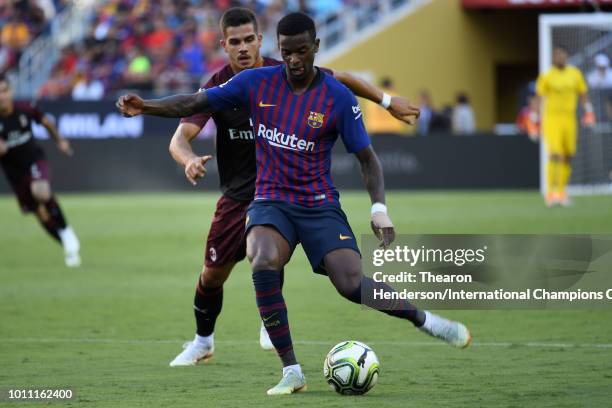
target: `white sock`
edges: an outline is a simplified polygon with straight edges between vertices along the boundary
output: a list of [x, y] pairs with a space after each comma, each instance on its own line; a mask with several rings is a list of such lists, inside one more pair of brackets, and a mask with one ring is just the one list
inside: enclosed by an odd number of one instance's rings
[[422, 328], [427, 330], [431, 332], [433, 327], [434, 327], [439, 319], [440, 318], [436, 315], [428, 311], [424, 311], [426, 317], [423, 325]]
[[194, 339], [194, 343], [198, 345], [210, 347], [214, 344], [214, 333], [210, 334], [212, 335], [206, 336], [200, 336], [196, 334]]
[[58, 235], [59, 235], [62, 242], [62, 245], [65, 251], [71, 253], [78, 253], [80, 249], [80, 244], [78, 239], [73, 229], [69, 225], [67, 227], [58, 231]]
[[293, 364], [295, 365], [291, 365], [284, 367], [283, 368], [283, 376], [285, 376], [286, 375], [288, 371], [293, 371], [300, 375], [301, 376], [303, 376], [302, 370], [300, 364]]

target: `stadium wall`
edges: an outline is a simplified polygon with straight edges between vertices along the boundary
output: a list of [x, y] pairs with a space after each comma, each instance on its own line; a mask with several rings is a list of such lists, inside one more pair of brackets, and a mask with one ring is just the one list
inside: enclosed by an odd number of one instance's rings
[[[396, 135], [378, 135], [373, 138], [373, 144], [383, 164], [386, 188], [395, 190], [420, 189], [536, 189], [538, 185], [538, 147], [525, 137], [496, 137], [489, 134], [467, 137], [439, 136], [428, 138], [403, 138]], [[53, 187], [56, 191], [87, 192], [116, 191], [155, 191], [194, 190], [184, 177], [183, 169], [174, 163], [168, 153], [168, 138], [149, 136], [138, 139], [77, 140], [72, 142], [76, 154], [71, 159], [61, 155], [50, 140], [41, 142], [49, 160]], [[346, 153], [343, 145], [339, 142], [334, 151], [333, 162], [333, 179], [339, 189], [364, 189], [358, 163], [354, 156]], [[216, 164], [213, 160], [207, 166], [209, 176], [198, 182], [197, 189], [214, 191], [218, 190], [218, 177]], [[196, 140], [194, 150], [203, 154], [214, 153], [214, 144], [212, 140]], [[0, 193], [9, 193], [10, 189], [4, 177], [0, 177]]]
[[[465, 11], [458, 0], [433, 0], [374, 36], [353, 42], [354, 46], [324, 61], [325, 65], [337, 70], [372, 73], [377, 80], [389, 75], [395, 82], [397, 91], [416, 100], [419, 90], [428, 88], [437, 107], [453, 103], [458, 91], [467, 91], [473, 105], [479, 129], [490, 129], [499, 121], [513, 120], [517, 112], [518, 87], [533, 74], [533, 79], [537, 74], [537, 12], [508, 10], [498, 11]], [[500, 79], [502, 73], [505, 81]]]

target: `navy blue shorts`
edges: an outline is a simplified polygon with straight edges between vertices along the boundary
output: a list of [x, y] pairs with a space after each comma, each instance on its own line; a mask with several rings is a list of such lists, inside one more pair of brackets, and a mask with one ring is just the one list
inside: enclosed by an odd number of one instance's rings
[[286, 239], [293, 251], [299, 242], [301, 244], [314, 272], [322, 274], [326, 274], [323, 262], [324, 256], [335, 249], [344, 248], [350, 248], [360, 254], [355, 237], [348, 223], [347, 217], [339, 205], [327, 204], [312, 208], [277, 200], [255, 200], [250, 205], [247, 211], [246, 232], [254, 226], [261, 225], [272, 226]]

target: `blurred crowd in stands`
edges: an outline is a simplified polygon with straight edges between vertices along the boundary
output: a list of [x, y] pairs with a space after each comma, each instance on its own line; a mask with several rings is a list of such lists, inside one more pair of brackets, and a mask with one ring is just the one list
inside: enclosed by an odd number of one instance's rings
[[15, 68], [22, 52], [31, 42], [35, 38], [43, 32], [47, 26], [47, 24], [58, 12], [62, 10], [69, 0], [0, 0], [0, 73], [4, 73], [11, 69]]
[[[474, 113], [466, 93], [462, 92], [457, 93], [455, 105], [443, 105], [441, 109], [435, 109], [430, 93], [426, 90], [421, 90], [416, 104], [420, 110], [420, 115], [416, 124], [416, 134], [422, 136], [439, 134], [446, 135], [450, 134], [463, 135], [469, 135], [476, 133], [476, 122]], [[373, 103], [368, 103], [365, 113], [366, 125], [369, 134], [386, 133], [406, 133], [407, 127], [398, 121], [389, 120], [388, 113]], [[391, 78], [385, 77], [379, 85], [388, 95], [397, 95]]]
[[76, 100], [97, 100], [120, 89], [133, 89], [143, 92], [151, 91], [158, 95], [197, 89], [206, 77], [221, 67], [227, 61], [219, 43], [220, 38], [219, 21], [222, 13], [230, 7], [239, 6], [248, 7], [256, 11], [264, 38], [262, 54], [267, 56], [275, 54], [275, 22], [288, 11], [302, 10], [317, 18], [322, 18], [339, 13], [346, 4], [356, 0], [255, 0], [108, 0], [96, 9], [91, 20], [89, 33], [81, 43], [71, 45], [65, 48], [49, 79], [40, 91], [39, 98], [52, 99], [71, 95]]

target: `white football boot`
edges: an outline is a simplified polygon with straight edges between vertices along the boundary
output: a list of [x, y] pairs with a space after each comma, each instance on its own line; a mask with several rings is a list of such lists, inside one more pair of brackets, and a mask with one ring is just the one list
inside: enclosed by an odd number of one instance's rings
[[434, 314], [428, 311], [425, 311], [426, 319], [424, 325], [418, 329], [428, 334], [433, 337], [440, 339], [455, 347], [462, 348], [466, 348], [471, 344], [472, 338], [468, 329], [461, 323], [449, 320]]
[[73, 229], [69, 225], [67, 227], [58, 231], [58, 234], [60, 237], [64, 251], [65, 259], [65, 263], [67, 267], [79, 267], [81, 264], [81, 260], [79, 252], [80, 250], [80, 243]]
[[172, 367], [183, 366], [193, 366], [202, 362], [206, 362], [212, 358], [214, 351], [214, 342], [201, 343], [195, 340], [194, 341], [186, 342], [183, 346], [184, 350], [173, 360], [168, 364]]
[[292, 369], [283, 370], [283, 376], [279, 383], [274, 387], [267, 391], [267, 395], [287, 395], [299, 392], [306, 391], [307, 387], [305, 376], [301, 372], [297, 370]]

